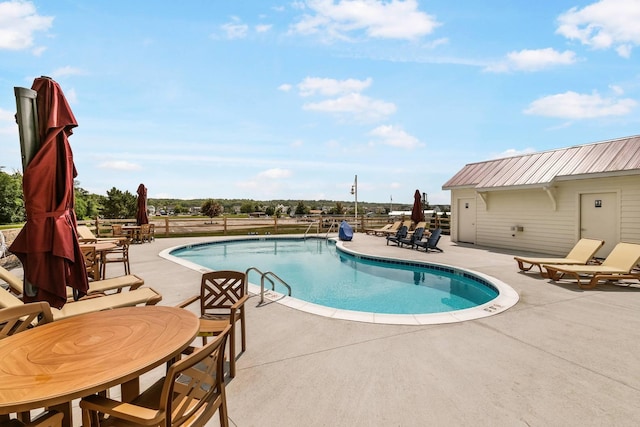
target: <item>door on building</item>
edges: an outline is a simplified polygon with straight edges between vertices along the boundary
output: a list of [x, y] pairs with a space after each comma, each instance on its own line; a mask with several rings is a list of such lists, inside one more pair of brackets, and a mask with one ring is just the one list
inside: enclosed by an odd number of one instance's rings
[[580, 195], [580, 237], [604, 240], [605, 244], [596, 254], [597, 257], [602, 258], [608, 255], [619, 240], [618, 202], [617, 193], [613, 192], [606, 193], [586, 193]]
[[460, 198], [458, 202], [457, 240], [461, 242], [476, 243], [476, 207], [474, 198]]

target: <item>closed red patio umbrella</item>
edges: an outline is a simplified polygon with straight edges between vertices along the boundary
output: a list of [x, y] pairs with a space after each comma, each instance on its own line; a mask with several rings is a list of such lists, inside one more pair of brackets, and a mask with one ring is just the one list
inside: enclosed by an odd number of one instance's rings
[[148, 224], [149, 222], [147, 211], [147, 190], [145, 186], [141, 183], [138, 187], [137, 192], [138, 195], [137, 200], [137, 205], [136, 220], [138, 225]]
[[35, 78], [32, 88], [36, 92], [39, 138], [39, 147], [32, 157], [24, 159], [23, 189], [26, 214], [26, 223], [9, 249], [22, 261], [25, 281], [24, 302], [46, 301], [53, 307], [61, 308], [67, 301], [67, 285], [76, 290], [78, 297], [84, 296], [88, 290], [87, 274], [76, 231], [76, 218], [74, 208], [74, 179], [77, 175], [68, 139], [77, 123], [58, 83], [47, 77]]
[[420, 222], [425, 220], [424, 211], [422, 207], [421, 194], [419, 190], [417, 189], [414, 194], [414, 202], [412, 210], [411, 217], [412, 221], [416, 224]]

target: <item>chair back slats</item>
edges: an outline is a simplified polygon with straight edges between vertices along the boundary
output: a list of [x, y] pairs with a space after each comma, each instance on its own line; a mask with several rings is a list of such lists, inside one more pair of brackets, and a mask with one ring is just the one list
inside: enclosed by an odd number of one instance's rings
[[139, 238], [141, 242], [150, 242], [151, 240], [150, 224], [142, 224], [140, 227], [139, 234]]
[[100, 276], [100, 264], [96, 250], [95, 246], [81, 246], [81, 250], [85, 264], [86, 269], [87, 273], [91, 278], [95, 280], [99, 280]]
[[31, 327], [37, 326], [41, 324], [52, 322], [53, 318], [49, 305], [45, 302], [35, 302], [13, 307], [0, 309], [0, 340], [12, 335], [23, 331]]
[[[231, 327], [229, 324], [224, 331], [213, 340], [189, 356], [173, 364], [168, 370], [161, 397], [160, 410], [166, 410], [166, 414], [171, 414], [171, 418], [165, 425], [176, 426], [185, 424], [194, 425], [204, 425], [221, 405], [225, 405], [224, 378], [224, 347]], [[226, 407], [223, 410], [226, 415]]]
[[131, 273], [129, 257], [129, 250], [130, 244], [128, 239], [122, 239], [115, 248], [102, 252], [101, 265], [101, 272], [100, 274], [102, 278], [106, 278], [106, 265], [110, 263], [123, 263], [124, 268], [124, 274], [128, 275]]
[[203, 314], [209, 311], [219, 309], [228, 309], [241, 298], [246, 294], [246, 276], [243, 272], [229, 271], [215, 271], [203, 274], [201, 285], [201, 309]]

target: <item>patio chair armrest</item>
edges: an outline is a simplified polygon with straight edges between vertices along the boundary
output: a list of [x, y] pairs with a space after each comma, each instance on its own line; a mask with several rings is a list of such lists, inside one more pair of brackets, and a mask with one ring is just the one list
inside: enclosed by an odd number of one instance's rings
[[79, 406], [84, 410], [95, 411], [113, 416], [127, 421], [140, 423], [143, 419], [145, 425], [156, 419], [161, 419], [159, 411], [143, 407], [128, 403], [121, 402], [98, 395], [92, 395], [82, 399]]
[[246, 301], [247, 301], [249, 297], [248, 295], [244, 295], [230, 307], [232, 309], [230, 310], [235, 310], [243, 306]]
[[200, 296], [198, 295], [194, 296], [193, 296], [183, 301], [177, 305], [175, 306], [181, 308], [185, 308], [195, 302], [200, 299]]

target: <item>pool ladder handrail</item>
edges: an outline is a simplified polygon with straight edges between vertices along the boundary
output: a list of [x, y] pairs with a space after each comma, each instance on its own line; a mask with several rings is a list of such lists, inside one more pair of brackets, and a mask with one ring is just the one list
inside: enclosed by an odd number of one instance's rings
[[331, 224], [325, 236], [325, 238], [328, 238], [329, 234], [332, 230], [334, 226], [335, 224], [336, 226], [336, 222], [334, 219]]
[[304, 238], [306, 238], [308, 233], [309, 233], [310, 228], [314, 225], [316, 225], [317, 231], [316, 229], [316, 234], [319, 233], [319, 227], [320, 221], [312, 221], [307, 228], [304, 234]]
[[291, 296], [291, 289], [290, 285], [281, 278], [274, 273], [270, 271], [266, 272], [263, 272], [256, 267], [251, 267], [246, 270], [245, 274], [247, 277], [247, 282], [248, 280], [249, 272], [253, 270], [254, 271], [261, 275], [261, 279], [260, 304], [264, 304], [264, 285], [265, 279], [269, 281], [271, 285], [272, 290], [275, 290], [275, 283], [272, 279], [266, 276], [271, 276], [279, 281], [283, 285], [287, 288], [288, 292], [288, 296]]

